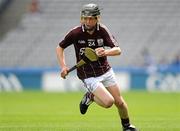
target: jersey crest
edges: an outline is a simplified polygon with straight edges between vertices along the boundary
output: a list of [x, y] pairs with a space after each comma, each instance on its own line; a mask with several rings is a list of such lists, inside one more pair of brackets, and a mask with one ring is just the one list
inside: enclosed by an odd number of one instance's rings
[[104, 44], [104, 43], [103, 39], [97, 39], [98, 46], [103, 46]]

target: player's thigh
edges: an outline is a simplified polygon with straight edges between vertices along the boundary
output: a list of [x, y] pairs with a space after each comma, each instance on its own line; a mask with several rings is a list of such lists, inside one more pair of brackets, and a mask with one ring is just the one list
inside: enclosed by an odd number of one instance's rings
[[110, 94], [109, 91], [105, 88], [103, 84], [100, 83], [98, 87], [97, 89], [96, 87], [96, 89], [93, 93], [96, 97], [103, 101], [114, 101], [114, 99], [112, 95], [111, 96], [111, 92]]
[[111, 96], [110, 92], [108, 92], [104, 85], [103, 85], [101, 81], [103, 80], [103, 77], [98, 77], [94, 78], [96, 77], [90, 77], [92, 78], [88, 78], [83, 80], [84, 84], [88, 91], [93, 93], [97, 99], [101, 101], [103, 104], [103, 105], [107, 106], [105, 105], [111, 105], [109, 104], [114, 103], [114, 99], [112, 95]]
[[114, 98], [111, 94], [104, 86], [102, 83], [99, 83], [99, 85], [93, 92], [93, 93], [97, 99], [98, 99], [107, 107], [111, 106], [114, 102]]
[[122, 104], [120, 103], [124, 103], [123, 97], [121, 95], [120, 89], [118, 84], [117, 84], [107, 87], [107, 89], [109, 92], [113, 97], [115, 101], [115, 103]]

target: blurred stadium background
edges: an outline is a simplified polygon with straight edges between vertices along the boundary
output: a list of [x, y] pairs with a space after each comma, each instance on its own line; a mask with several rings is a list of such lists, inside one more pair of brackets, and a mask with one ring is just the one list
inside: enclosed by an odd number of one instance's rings
[[[128, 104], [132, 123], [143, 131], [180, 131], [180, 98], [179, 92], [180, 88], [180, 0], [36, 0], [0, 0], [0, 130], [3, 131], [97, 131], [116, 131], [121, 129], [115, 106], [108, 110], [103, 109], [93, 104], [85, 116], [80, 115], [78, 107], [79, 102], [84, 92], [82, 84], [75, 75], [75, 71], [70, 74], [65, 81], [59, 77], [59, 67], [56, 58], [55, 48], [68, 31], [79, 23], [80, 19], [80, 11], [83, 4], [91, 2], [96, 2], [102, 9], [102, 17], [101, 21], [107, 26], [119, 42], [122, 51], [122, 55], [117, 57], [109, 57], [109, 61], [114, 68], [119, 83], [123, 92], [124, 97]], [[73, 47], [69, 47], [65, 53], [68, 65], [71, 66], [75, 64], [74, 52]]]
[[[99, 0], [95, 1], [81, 0], [38, 0], [38, 3], [34, 4], [31, 2], [34, 0], [0, 0], [0, 91], [20, 91], [26, 89], [41, 89], [47, 91], [77, 91], [82, 90], [82, 85], [76, 79], [75, 72], [69, 75], [66, 80], [62, 80], [58, 75], [59, 67], [56, 59], [55, 48], [69, 30], [71, 28], [79, 24], [80, 18], [80, 10], [83, 4], [91, 2], [96, 2], [102, 9], [103, 7], [101, 21], [107, 26], [119, 42], [122, 52], [121, 56], [109, 58], [110, 63], [115, 69], [119, 83], [123, 90], [137, 89], [150, 90], [175, 91], [180, 91], [180, 63], [179, 65], [180, 57], [180, 0]], [[75, 61], [73, 48], [69, 47], [66, 51], [67, 64], [70, 66], [74, 65]]]

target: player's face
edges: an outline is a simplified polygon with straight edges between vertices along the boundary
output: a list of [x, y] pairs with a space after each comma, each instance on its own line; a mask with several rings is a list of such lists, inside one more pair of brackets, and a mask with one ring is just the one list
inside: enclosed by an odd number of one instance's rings
[[90, 16], [88, 17], [83, 17], [83, 23], [84, 23], [87, 30], [91, 30], [94, 29], [97, 23], [97, 17]]

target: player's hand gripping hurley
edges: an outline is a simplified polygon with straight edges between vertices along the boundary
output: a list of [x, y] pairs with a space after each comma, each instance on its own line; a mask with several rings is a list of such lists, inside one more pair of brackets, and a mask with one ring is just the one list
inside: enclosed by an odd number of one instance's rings
[[68, 70], [67, 74], [68, 76], [68, 72], [69, 73], [77, 68], [78, 68], [84, 65], [85, 64], [89, 64], [87, 63], [93, 62], [98, 60], [98, 57], [95, 51], [96, 50], [91, 49], [93, 48], [86, 47], [84, 52], [84, 56], [78, 63]]

